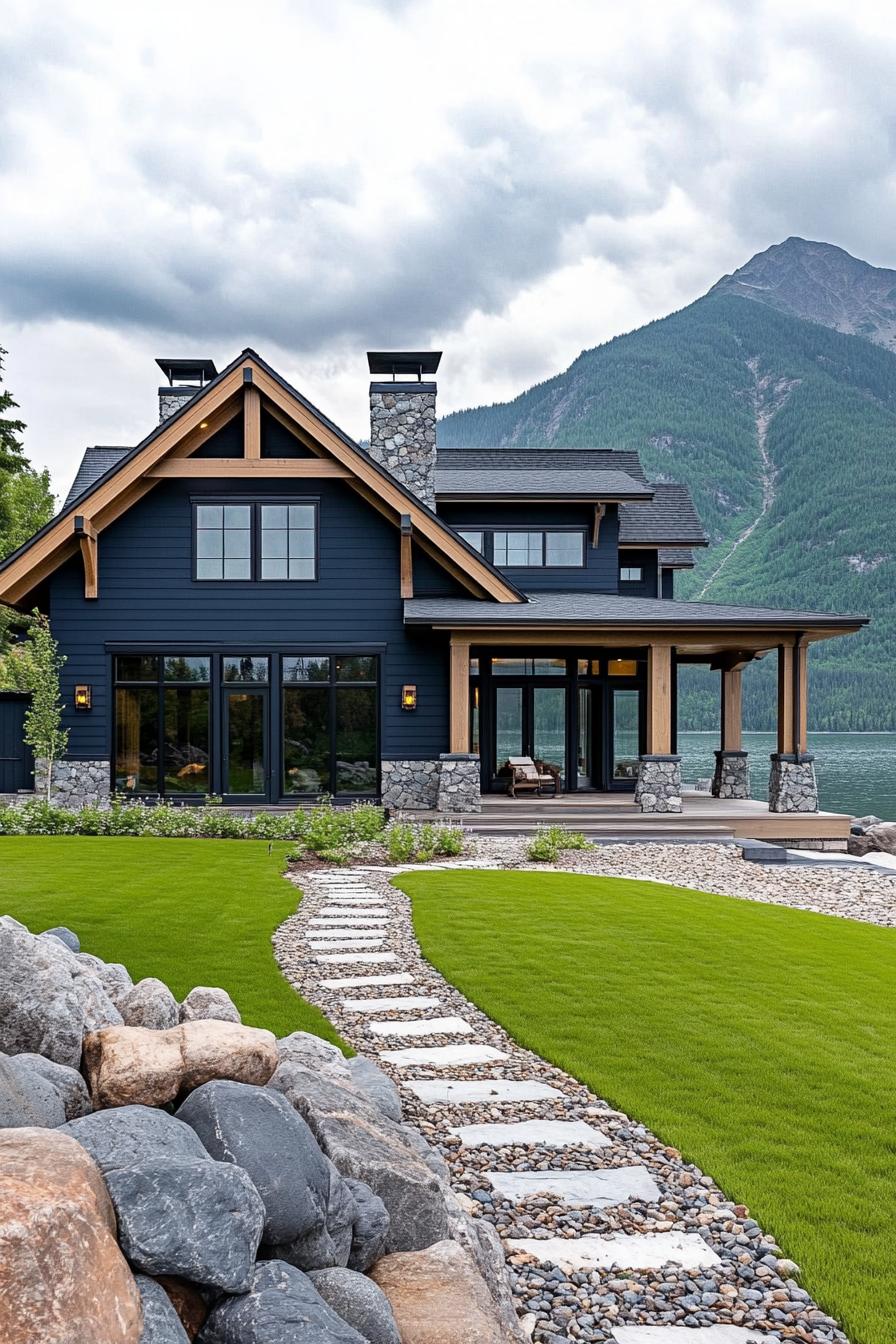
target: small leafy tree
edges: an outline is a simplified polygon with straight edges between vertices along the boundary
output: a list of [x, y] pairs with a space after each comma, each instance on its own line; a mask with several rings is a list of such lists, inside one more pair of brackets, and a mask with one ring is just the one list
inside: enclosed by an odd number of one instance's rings
[[46, 617], [35, 610], [29, 627], [24, 654], [26, 688], [31, 692], [31, 702], [24, 719], [24, 737], [36, 756], [44, 760], [46, 767], [46, 798], [50, 800], [54, 764], [67, 749], [69, 734], [62, 726], [63, 705], [60, 687], [60, 674], [66, 658], [60, 654]]

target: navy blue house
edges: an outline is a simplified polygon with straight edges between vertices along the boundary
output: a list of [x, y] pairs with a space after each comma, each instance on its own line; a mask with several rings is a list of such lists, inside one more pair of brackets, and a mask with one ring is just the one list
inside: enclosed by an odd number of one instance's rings
[[779, 743], [772, 764], [772, 809], [790, 809], [806, 780], [806, 657], [810, 642], [859, 628], [861, 618], [675, 601], [674, 577], [706, 540], [685, 487], [647, 481], [636, 452], [515, 447], [439, 450], [436, 441], [436, 353], [371, 353], [371, 439], [366, 449], [351, 440], [249, 349], [219, 374], [210, 361], [158, 360], [168, 380], [160, 390], [161, 423], [135, 448], [88, 448], [66, 503], [55, 519], [0, 566], [0, 599], [21, 609], [44, 609], [66, 660], [63, 693], [71, 742], [60, 776], [70, 797], [112, 792], [189, 802], [213, 793], [239, 804], [299, 802], [330, 793], [338, 799], [379, 798], [393, 806], [476, 810], [482, 793], [507, 790], [514, 757], [540, 761], [565, 792], [635, 791], [643, 810], [677, 810], [681, 791], [676, 754], [675, 673], [683, 662], [705, 662], [720, 670], [723, 724], [715, 791], [723, 796], [743, 795], [746, 772], [740, 728], [740, 676], [747, 661], [775, 649], [779, 665]]

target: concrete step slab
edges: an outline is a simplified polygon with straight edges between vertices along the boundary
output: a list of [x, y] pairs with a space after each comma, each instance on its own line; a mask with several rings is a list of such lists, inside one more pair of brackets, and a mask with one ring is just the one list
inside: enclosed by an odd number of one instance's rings
[[408, 985], [414, 984], [414, 978], [410, 973], [404, 972], [397, 973], [349, 976], [332, 979], [324, 979], [319, 982], [322, 986], [329, 989], [350, 988], [366, 986]]
[[438, 1006], [442, 1000], [435, 997], [430, 997], [419, 995], [402, 996], [362, 999], [350, 998], [342, 1000], [342, 1005], [346, 1010], [359, 1013], [398, 1011], [417, 1011]]
[[599, 1170], [586, 1170], [487, 1172], [480, 1173], [496, 1191], [512, 1202], [519, 1203], [540, 1193], [547, 1193], [570, 1205], [580, 1205], [593, 1208], [606, 1207], [636, 1200], [655, 1203], [662, 1197], [656, 1182], [644, 1166], [626, 1166]]
[[424, 1103], [440, 1105], [447, 1104], [468, 1104], [481, 1105], [527, 1103], [559, 1098], [564, 1095], [558, 1088], [537, 1081], [505, 1079], [459, 1080], [407, 1079], [401, 1084], [412, 1092]]
[[384, 1061], [399, 1067], [407, 1067], [417, 1065], [428, 1065], [439, 1068], [494, 1062], [508, 1059], [507, 1054], [491, 1046], [470, 1044], [468, 1045], [449, 1045], [433, 1047], [413, 1047], [404, 1049], [380, 1051], [379, 1055]]
[[421, 1037], [437, 1035], [467, 1035], [472, 1033], [473, 1029], [469, 1023], [455, 1016], [445, 1016], [436, 1018], [394, 1022], [372, 1021], [367, 1025], [372, 1034], [383, 1036]]
[[339, 939], [357, 942], [382, 942], [386, 935], [382, 930], [370, 929], [335, 928], [325, 928], [323, 929], [311, 929], [306, 936], [306, 941]]
[[541, 1239], [531, 1238], [507, 1239], [505, 1245], [510, 1253], [524, 1252], [535, 1257], [542, 1263], [551, 1263], [569, 1272], [586, 1272], [597, 1269], [644, 1270], [659, 1269], [668, 1264], [691, 1270], [713, 1267], [721, 1263], [720, 1257], [699, 1235], [679, 1232], [664, 1232], [651, 1234], [614, 1233], [607, 1237], [588, 1235], [576, 1239], [556, 1238]]
[[604, 1133], [582, 1121], [532, 1120], [519, 1122], [498, 1123], [464, 1126], [450, 1126], [449, 1131], [461, 1139], [462, 1144], [467, 1147], [486, 1146], [496, 1147], [537, 1145], [542, 1147], [559, 1148], [577, 1145], [595, 1149], [610, 1145], [611, 1141]]
[[383, 937], [376, 937], [372, 938], [347, 938], [334, 940], [314, 941], [308, 940], [311, 950], [315, 951], [326, 950], [349, 949], [355, 948], [362, 950], [380, 945], [385, 941]]
[[330, 963], [334, 964], [345, 963], [369, 964], [395, 962], [399, 959], [395, 953], [384, 951], [376, 951], [360, 952], [352, 952], [330, 953], [316, 956], [317, 963]]
[[716, 1325], [692, 1328], [672, 1325], [649, 1326], [645, 1325], [614, 1327], [611, 1337], [616, 1344], [767, 1344], [770, 1335], [754, 1328], [736, 1326], [731, 1324]]
[[349, 918], [362, 918], [379, 919], [388, 918], [389, 914], [388, 908], [379, 904], [342, 906], [337, 904], [323, 907], [315, 917], [344, 919]]

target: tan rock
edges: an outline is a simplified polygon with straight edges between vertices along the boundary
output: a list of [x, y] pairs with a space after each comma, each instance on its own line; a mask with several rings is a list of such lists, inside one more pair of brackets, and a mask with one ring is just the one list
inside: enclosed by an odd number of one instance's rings
[[115, 1240], [115, 1219], [102, 1177], [86, 1151], [73, 1138], [48, 1129], [20, 1128], [0, 1132], [0, 1338], [4, 1344], [71, 1344], [74, 1340], [102, 1344], [139, 1344], [143, 1327], [141, 1302], [133, 1276]]
[[500, 1322], [490, 1294], [471, 1257], [455, 1241], [441, 1241], [423, 1250], [391, 1254], [378, 1261], [368, 1273], [387, 1296], [397, 1324], [402, 1344], [515, 1344], [516, 1337]]
[[276, 1039], [272, 1032], [222, 1020], [207, 1019], [187, 1022], [174, 1030], [181, 1033], [184, 1070], [182, 1084], [184, 1090], [190, 1091], [213, 1079], [226, 1079], [261, 1086], [266, 1084], [277, 1068], [278, 1058]]
[[181, 1087], [183, 1064], [179, 1027], [161, 1031], [139, 1027], [122, 1026], [106, 1028], [86, 1035], [83, 1042], [85, 1068], [94, 1106], [100, 1108], [138, 1104], [152, 1107], [161, 1106], [175, 1099]]

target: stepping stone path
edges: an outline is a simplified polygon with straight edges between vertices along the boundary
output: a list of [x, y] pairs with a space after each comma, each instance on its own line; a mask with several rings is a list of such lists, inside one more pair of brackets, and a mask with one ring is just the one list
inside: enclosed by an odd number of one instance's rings
[[[420, 1126], [448, 1163], [452, 1185], [466, 1208], [491, 1222], [501, 1234], [522, 1325], [536, 1344], [764, 1344], [850, 1344], [843, 1333], [798, 1284], [798, 1270], [741, 1206], [726, 1198], [709, 1176], [569, 1076], [522, 1048], [442, 978], [422, 956], [413, 933], [409, 900], [389, 882], [396, 869], [373, 868], [296, 874], [303, 896], [298, 912], [278, 929], [274, 941], [278, 963], [299, 992], [323, 1011], [354, 1049], [376, 1058], [402, 1088], [406, 1118]], [[389, 1039], [423, 1038], [420, 1046], [382, 1048]]]

